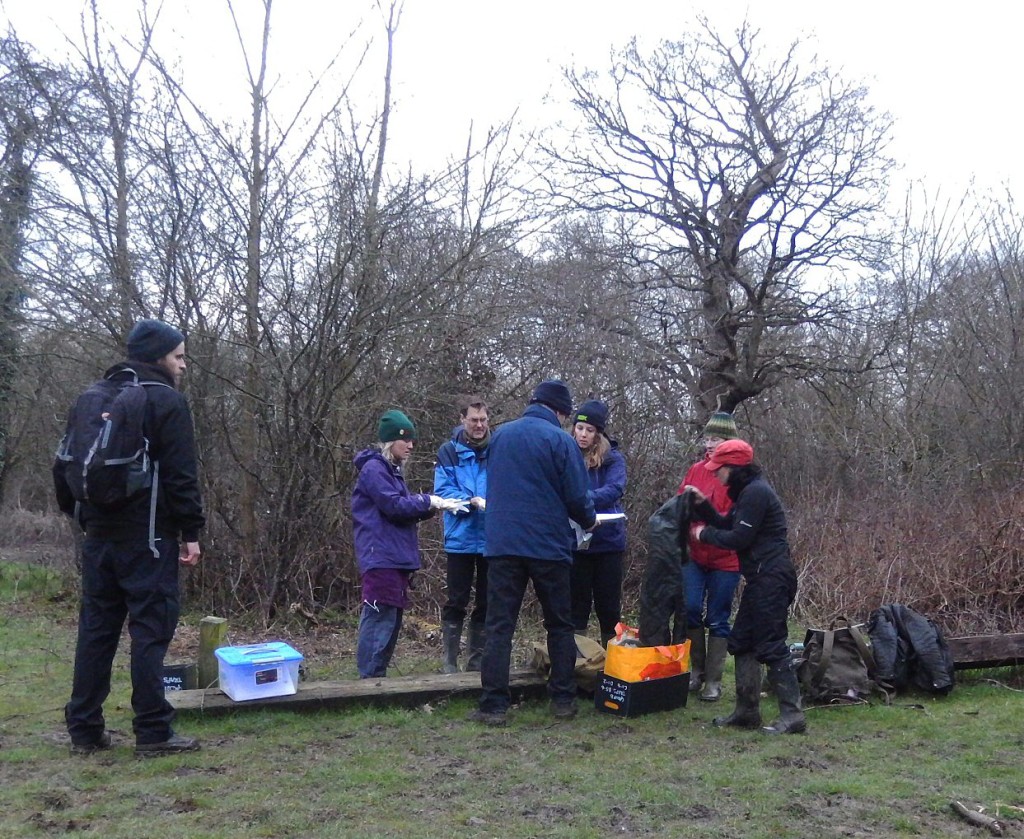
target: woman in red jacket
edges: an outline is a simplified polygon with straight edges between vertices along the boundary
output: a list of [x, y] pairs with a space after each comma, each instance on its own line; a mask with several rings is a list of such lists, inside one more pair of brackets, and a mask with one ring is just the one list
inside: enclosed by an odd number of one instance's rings
[[[691, 528], [689, 540], [690, 561], [683, 566], [687, 631], [691, 646], [691, 671], [690, 692], [698, 693], [702, 701], [718, 701], [721, 697], [721, 686], [730, 628], [729, 622], [734, 596], [740, 577], [737, 553], [698, 541]], [[726, 489], [704, 465], [722, 441], [738, 438], [737, 428], [731, 413], [715, 412], [704, 429], [705, 458], [689, 469], [679, 488], [680, 494], [687, 485], [696, 486], [720, 514], [725, 515], [733, 504]]]

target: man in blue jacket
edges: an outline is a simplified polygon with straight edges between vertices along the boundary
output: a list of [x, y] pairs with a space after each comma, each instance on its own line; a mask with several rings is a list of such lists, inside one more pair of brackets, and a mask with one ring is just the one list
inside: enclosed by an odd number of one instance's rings
[[527, 583], [532, 582], [543, 612], [551, 670], [547, 689], [556, 719], [572, 719], [576, 713], [574, 670], [576, 656], [570, 594], [570, 576], [574, 539], [569, 518], [588, 531], [597, 523], [584, 462], [577, 443], [560, 427], [572, 414], [572, 396], [567, 386], [559, 380], [546, 380], [536, 387], [524, 415], [494, 431], [488, 453], [488, 492], [485, 525], [485, 554], [488, 565], [488, 600], [485, 645], [481, 670], [482, 692], [478, 707], [469, 719], [493, 726], [504, 726], [510, 701], [509, 676], [512, 641]]
[[444, 513], [444, 536], [447, 559], [447, 601], [442, 611], [443, 674], [457, 673], [462, 631], [475, 580], [475, 604], [470, 616], [466, 671], [479, 671], [484, 644], [487, 594], [487, 572], [484, 557], [484, 518], [486, 491], [486, 460], [490, 437], [488, 405], [479, 397], [469, 397], [460, 408], [461, 424], [452, 438], [440, 447], [435, 466], [434, 493], [440, 497], [465, 502], [465, 512], [457, 510]]

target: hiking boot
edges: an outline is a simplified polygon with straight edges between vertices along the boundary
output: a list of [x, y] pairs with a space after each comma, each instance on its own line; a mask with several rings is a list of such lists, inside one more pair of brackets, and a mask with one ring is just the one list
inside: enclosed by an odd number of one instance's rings
[[774, 663], [768, 667], [768, 676], [778, 700], [781, 717], [771, 724], [762, 728], [762, 732], [769, 735], [803, 733], [806, 729], [806, 720], [802, 709], [800, 689], [793, 667], [791, 658]]
[[760, 711], [760, 689], [761, 673], [760, 666], [753, 654], [746, 653], [735, 657], [736, 703], [734, 711], [728, 716], [714, 718], [713, 725], [721, 727], [731, 726], [745, 728], [758, 728], [762, 721]]
[[483, 652], [486, 639], [485, 622], [471, 621], [469, 625], [468, 642], [468, 657], [466, 665], [466, 672], [475, 672], [480, 671]]
[[706, 656], [705, 631], [703, 626], [695, 628], [690, 628], [686, 634], [690, 642], [690, 661], [691, 665], [689, 690], [692, 694], [701, 691], [704, 681], [704, 671]]
[[551, 713], [554, 718], [558, 720], [571, 720], [576, 717], [578, 709], [575, 700], [560, 702], [552, 702], [550, 708]]
[[135, 747], [135, 755], [143, 757], [149, 757], [193, 751], [200, 750], [200, 742], [194, 738], [185, 737], [172, 733], [167, 740], [154, 743], [137, 743]]
[[722, 694], [722, 679], [727, 651], [728, 639], [724, 637], [708, 636], [704, 676], [704, 687], [699, 697], [700, 701], [711, 702], [720, 701]]
[[505, 711], [495, 712], [484, 711], [478, 708], [470, 712], [467, 716], [468, 721], [477, 722], [490, 727], [503, 727], [508, 723]]
[[444, 621], [442, 628], [442, 638], [443, 660], [441, 672], [445, 674], [453, 674], [459, 672], [458, 661], [463, 623], [462, 621]]
[[74, 756], [86, 756], [91, 755], [97, 752], [110, 749], [112, 744], [110, 732], [104, 731], [97, 740], [89, 743], [80, 744], [72, 743], [70, 747], [70, 754]]

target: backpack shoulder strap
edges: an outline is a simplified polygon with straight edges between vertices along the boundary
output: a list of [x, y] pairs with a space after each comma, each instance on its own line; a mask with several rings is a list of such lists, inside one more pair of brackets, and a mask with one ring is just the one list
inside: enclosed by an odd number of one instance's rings
[[822, 630], [822, 645], [821, 654], [811, 680], [814, 687], [819, 688], [830, 663], [835, 639], [835, 631], [832, 629]]
[[875, 673], [875, 665], [874, 658], [866, 639], [863, 634], [855, 624], [846, 615], [838, 615], [832, 623], [832, 629], [842, 628], [846, 628], [855, 644], [860, 658], [866, 667], [870, 678], [874, 681]]
[[855, 643], [860, 656], [867, 669], [869, 678], [874, 682], [876, 671], [874, 657], [866, 640], [857, 626], [849, 625], [849, 629], [851, 636]]

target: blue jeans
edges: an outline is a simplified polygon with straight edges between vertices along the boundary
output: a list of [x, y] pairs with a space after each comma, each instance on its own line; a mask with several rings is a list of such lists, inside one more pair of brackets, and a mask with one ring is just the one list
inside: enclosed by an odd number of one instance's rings
[[359, 625], [357, 651], [357, 667], [360, 679], [384, 677], [394, 651], [402, 624], [403, 610], [395, 606], [379, 604], [372, 606], [364, 600]]
[[548, 683], [548, 696], [556, 703], [573, 702], [576, 696], [575, 674], [576, 650], [570, 603], [570, 566], [568, 562], [512, 556], [488, 557], [488, 603], [486, 625], [486, 640], [481, 665], [481, 680], [482, 692], [479, 702], [479, 710], [490, 713], [505, 713], [511, 702], [509, 674], [513, 636], [528, 582], [532, 583], [542, 608], [551, 668]]
[[[729, 620], [734, 594], [740, 579], [740, 573], [736, 571], [707, 570], [691, 560], [683, 566], [683, 579], [686, 600], [687, 626], [691, 629], [707, 626], [709, 637], [729, 638], [730, 630]], [[704, 613], [705, 609], [706, 600], [706, 618]]]

